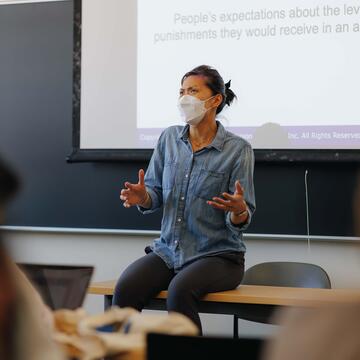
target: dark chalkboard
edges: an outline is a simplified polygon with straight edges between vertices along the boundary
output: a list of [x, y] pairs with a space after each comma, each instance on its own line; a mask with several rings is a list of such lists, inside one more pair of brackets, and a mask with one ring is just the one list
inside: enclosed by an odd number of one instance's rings
[[[125, 180], [136, 181], [139, 167], [147, 168], [147, 161], [129, 162], [67, 163], [66, 159], [72, 150], [72, 99], [73, 1], [0, 6], [0, 154], [14, 166], [22, 180], [22, 190], [9, 208], [7, 225], [54, 227], [160, 230], [161, 212], [151, 215], [143, 216], [134, 209], [124, 209], [119, 199], [119, 192]], [[282, 234], [306, 234], [304, 171], [308, 169], [310, 217], [310, 235], [353, 236], [352, 199], [357, 169], [357, 163], [305, 162], [256, 162], [255, 181], [257, 208], [249, 233]]]

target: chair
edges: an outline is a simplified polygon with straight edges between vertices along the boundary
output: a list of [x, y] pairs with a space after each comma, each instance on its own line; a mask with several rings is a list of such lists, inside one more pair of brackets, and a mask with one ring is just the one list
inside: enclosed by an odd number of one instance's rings
[[[324, 269], [317, 265], [308, 263], [292, 262], [263, 262], [255, 265], [246, 270], [241, 284], [250, 285], [280, 286], [287, 287], [322, 288], [331, 288], [330, 278]], [[274, 305], [264, 305], [244, 304], [234, 317], [234, 338], [238, 338], [238, 320], [241, 319], [268, 324], [274, 324], [273, 315], [278, 306]]]

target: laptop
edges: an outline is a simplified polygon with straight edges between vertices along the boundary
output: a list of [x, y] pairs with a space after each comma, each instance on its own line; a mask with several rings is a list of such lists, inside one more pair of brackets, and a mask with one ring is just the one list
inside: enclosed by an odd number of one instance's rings
[[58, 265], [20, 263], [19, 263], [17, 264], [27, 276], [30, 281], [40, 294], [43, 300], [52, 310], [65, 309], [69, 309], [73, 310], [82, 306], [94, 271], [94, 266]]
[[241, 338], [237, 339], [217, 336], [196, 336], [174, 335], [155, 333], [148, 333], [146, 337], [147, 349], [147, 360], [167, 360], [171, 357], [171, 360], [196, 359], [216, 360], [223, 359], [235, 359], [258, 360], [263, 359], [263, 351], [266, 339], [256, 338]]

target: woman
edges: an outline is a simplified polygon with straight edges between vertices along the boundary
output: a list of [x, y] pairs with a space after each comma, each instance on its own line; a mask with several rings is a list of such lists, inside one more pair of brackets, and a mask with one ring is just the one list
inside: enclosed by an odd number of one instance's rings
[[186, 125], [169, 127], [161, 134], [146, 173], [141, 169], [138, 174], [139, 180], [137, 184], [126, 182], [120, 196], [127, 208], [136, 205], [141, 212], [145, 214], [153, 212], [163, 206], [163, 215], [160, 238], [155, 240], [151, 246], [145, 249], [147, 254], [130, 265], [120, 277], [114, 292], [113, 304], [122, 307], [129, 306], [141, 310], [147, 302], [163, 289], [168, 289], [167, 310], [184, 314], [194, 321], [201, 333], [201, 324], [198, 312], [198, 300], [207, 293], [232, 289], [240, 284], [244, 271], [244, 255], [246, 248], [242, 239], [242, 233], [249, 224], [255, 209], [255, 200], [253, 182], [254, 157], [251, 146], [243, 139], [225, 130], [215, 117], [226, 105], [230, 105], [235, 97], [230, 87], [230, 80], [226, 85], [216, 69], [202, 65], [185, 74], [182, 78], [178, 106]]

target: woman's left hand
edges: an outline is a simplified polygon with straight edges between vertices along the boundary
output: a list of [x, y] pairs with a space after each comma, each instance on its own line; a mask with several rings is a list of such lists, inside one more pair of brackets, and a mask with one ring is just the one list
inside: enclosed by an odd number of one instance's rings
[[236, 216], [243, 213], [247, 210], [247, 206], [244, 197], [244, 191], [238, 179], [235, 183], [235, 193], [232, 195], [226, 192], [222, 193], [223, 198], [217, 197], [213, 197], [211, 201], [207, 201], [207, 205], [208, 204], [217, 209], [234, 213]]

